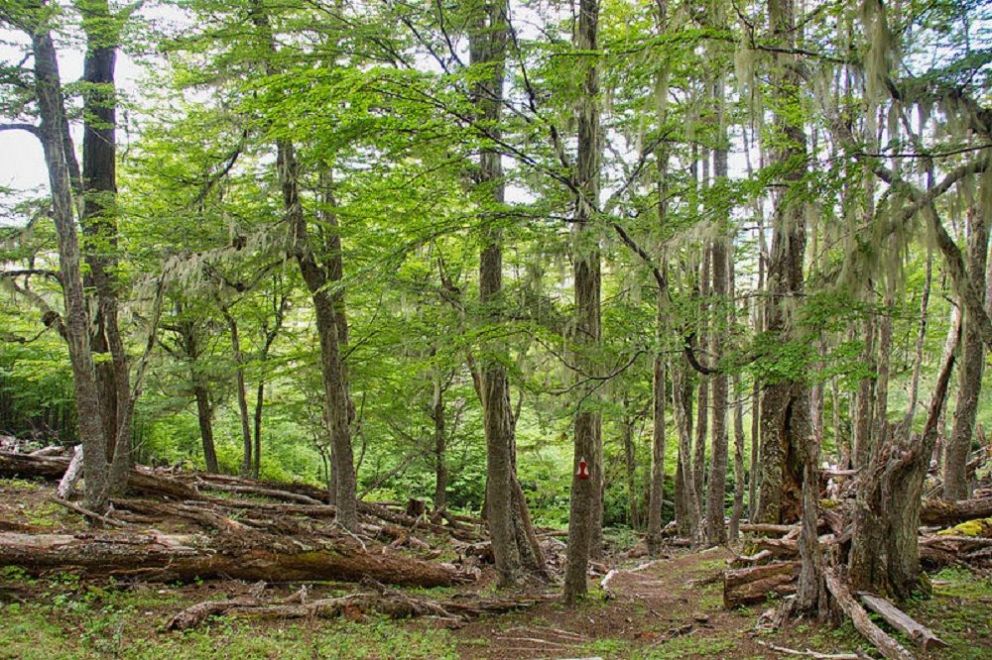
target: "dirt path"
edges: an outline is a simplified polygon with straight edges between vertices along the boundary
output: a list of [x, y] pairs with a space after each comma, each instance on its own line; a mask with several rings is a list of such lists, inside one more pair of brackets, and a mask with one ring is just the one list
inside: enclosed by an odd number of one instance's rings
[[[754, 612], [725, 611], [722, 607], [722, 587], [718, 578], [731, 554], [724, 548], [713, 548], [705, 551], [623, 567], [609, 573], [605, 591], [598, 580], [589, 600], [576, 610], [568, 611], [553, 603], [521, 614], [473, 623], [459, 631], [458, 638], [465, 640], [458, 648], [463, 658], [555, 658], [600, 657], [607, 658], [766, 657], [766, 649], [753, 642], [748, 635], [753, 626]], [[483, 646], [479, 639], [486, 639], [489, 643]]]

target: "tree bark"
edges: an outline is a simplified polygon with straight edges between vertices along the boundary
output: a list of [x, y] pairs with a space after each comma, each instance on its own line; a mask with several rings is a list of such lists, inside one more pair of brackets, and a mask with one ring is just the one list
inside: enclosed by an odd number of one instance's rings
[[691, 381], [683, 365], [672, 366], [673, 381], [673, 406], [679, 437], [679, 447], [676, 477], [676, 521], [680, 536], [687, 538], [695, 538], [700, 518], [699, 502], [695, 488], [695, 483], [692, 477], [692, 395]]
[[[661, 349], [654, 357], [652, 385], [652, 453], [647, 522], [647, 534], [646, 541], [649, 553], [653, 556], [659, 552], [661, 539], [664, 501], [666, 437], [666, 426], [665, 411], [667, 394], [666, 389], [666, 357]], [[656, 207], [659, 229], [666, 230], [667, 204], [668, 148], [662, 141], [656, 151], [657, 184], [658, 200]], [[655, 79], [656, 114], [659, 126], [664, 126], [668, 115], [669, 75], [669, 61], [665, 59]], [[656, 334], [659, 344], [663, 346], [669, 332], [667, 320], [668, 312], [668, 292], [659, 289], [656, 299]], [[667, 0], [660, 0], [657, 4], [657, 28], [659, 35], [664, 35], [668, 28]], [[664, 273], [668, 267], [663, 261], [661, 268]]]
[[[778, 93], [771, 99], [779, 148], [774, 157], [775, 162], [790, 165], [783, 177], [787, 190], [779, 191], [775, 204], [771, 252], [768, 268], [769, 303], [766, 307], [766, 332], [786, 342], [792, 333], [793, 319], [792, 310], [804, 290], [803, 267], [806, 237], [804, 204], [799, 189], [803, 184], [807, 156], [803, 123], [797, 117], [801, 107], [800, 91], [801, 81], [793, 63], [794, 55], [776, 53], [771, 76]], [[799, 517], [802, 477], [803, 446], [810, 434], [808, 386], [796, 376], [792, 375], [767, 385], [761, 408], [761, 452], [763, 472], [758, 517], [759, 522], [791, 522]], [[780, 47], [787, 49], [795, 46], [795, 9], [793, 0], [768, 0], [768, 11], [772, 37]]]
[[199, 535], [167, 535], [153, 532], [149, 534], [99, 534], [80, 538], [67, 534], [34, 534], [0, 533], [0, 563], [20, 566], [33, 573], [57, 569], [70, 569], [87, 577], [111, 577], [161, 582], [213, 577], [274, 582], [328, 580], [359, 581], [368, 577], [384, 583], [426, 587], [445, 586], [472, 580], [469, 576], [453, 568], [400, 555], [366, 551], [348, 539], [288, 541], [268, 534], [222, 533], [210, 538]]
[[98, 513], [104, 512], [109, 497], [107, 448], [101, 401], [91, 345], [90, 319], [83, 286], [80, 245], [74, 217], [74, 203], [62, 126], [66, 121], [63, 102], [63, 95], [55, 47], [50, 32], [39, 27], [31, 36], [34, 61], [34, 80], [40, 118], [40, 133], [49, 179], [52, 201], [52, 216], [56, 227], [61, 277], [66, 314], [65, 327], [70, 359], [80, 438], [84, 450], [85, 500], [87, 508]]
[[446, 508], [447, 502], [447, 480], [444, 390], [440, 371], [435, 369], [433, 386], [432, 409], [431, 415], [434, 425], [434, 452], [435, 474], [435, 491], [433, 502], [435, 511], [440, 511]]
[[[486, 512], [500, 584], [507, 587], [519, 579], [522, 559], [514, 528], [513, 483], [514, 478], [513, 463], [514, 432], [505, 359], [506, 348], [500, 344], [487, 347], [482, 357], [481, 378], [483, 411], [487, 453]], [[505, 2], [497, 2], [487, 6], [476, 18], [475, 29], [470, 32], [470, 62], [485, 72], [472, 91], [479, 113], [485, 121], [493, 123], [496, 132], [501, 115], [508, 25]], [[502, 266], [502, 234], [496, 226], [487, 226], [484, 231], [484, 241], [480, 261], [480, 302], [490, 323], [500, 323], [503, 317]], [[478, 179], [481, 188], [489, 188], [489, 203], [498, 208], [504, 204], [504, 186], [501, 155], [493, 149], [483, 149], [480, 154]]]
[[232, 355], [235, 367], [236, 381], [236, 398], [238, 403], [239, 417], [242, 435], [243, 455], [240, 470], [241, 475], [245, 477], [250, 476], [253, 463], [252, 458], [253, 442], [247, 395], [243, 353], [241, 348], [239, 328], [237, 322], [228, 309], [223, 303], [219, 303], [223, 314], [228, 324], [230, 336]]
[[[726, 481], [728, 458], [728, 433], [727, 429], [728, 379], [726, 374], [721, 372], [712, 376], [712, 420], [710, 473], [707, 488], [707, 524], [706, 533], [708, 545], [717, 545], [725, 543], [727, 539], [725, 516]], [[712, 264], [713, 290], [716, 308], [723, 311], [727, 304], [727, 268], [728, 252], [724, 237], [717, 237], [712, 243]], [[723, 354], [723, 327], [717, 326], [714, 330], [712, 342], [714, 355], [718, 358]], [[725, 151], [720, 165], [721, 156], [717, 153], [716, 176], [726, 176]], [[717, 323], [726, 324], [726, 314], [720, 310], [717, 316]]]
[[95, 289], [97, 304], [91, 345], [95, 353], [109, 354], [110, 360], [97, 360], [95, 370], [101, 401], [107, 458], [111, 463], [108, 486], [111, 492], [119, 492], [130, 464], [131, 434], [129, 409], [131, 396], [127, 358], [119, 328], [116, 274], [118, 239], [116, 199], [116, 106], [115, 69], [119, 30], [106, 0], [96, 0], [79, 4], [87, 41], [84, 62], [82, 177], [83, 208], [80, 223], [88, 242], [83, 251], [89, 271], [83, 282]]
[[[945, 401], [953, 367], [956, 341], [948, 341], [948, 347], [943, 358], [928, 411], [927, 421], [921, 434], [905, 438], [878, 438], [873, 445], [869, 460], [859, 481], [853, 520], [852, 543], [849, 558], [849, 578], [855, 589], [893, 597], [900, 600], [907, 598], [918, 588], [920, 571], [918, 541], [922, 489], [938, 431], [938, 423]], [[951, 337], [959, 336], [960, 327], [951, 327]]]
[[[600, 314], [600, 257], [596, 230], [590, 224], [599, 198], [599, 84], [598, 65], [595, 58], [584, 58], [584, 73], [581, 99], [578, 111], [578, 160], [576, 168], [577, 189], [573, 249], [575, 305], [575, 343], [577, 347], [577, 362], [588, 375], [596, 375], [596, 358], [588, 353], [597, 349], [601, 339]], [[601, 515], [602, 491], [601, 422], [598, 410], [592, 404], [588, 385], [581, 389], [580, 409], [576, 412], [566, 571], [563, 597], [566, 604], [573, 604], [587, 593], [587, 565], [597, 534], [597, 507]], [[580, 0], [575, 45], [580, 52], [593, 53], [598, 47], [599, 0]], [[581, 462], [586, 462], [589, 478], [584, 478], [580, 469]]]
[[[966, 467], [973, 439], [984, 370], [985, 348], [977, 323], [965, 307], [962, 316], [961, 364], [959, 368], [958, 390], [951, 434], [945, 448], [943, 471], [943, 498], [949, 500], [968, 499], [970, 490]], [[972, 207], [967, 214], [968, 269], [976, 290], [985, 291], [985, 276], [989, 238], [989, 230], [984, 220], [985, 210]]]

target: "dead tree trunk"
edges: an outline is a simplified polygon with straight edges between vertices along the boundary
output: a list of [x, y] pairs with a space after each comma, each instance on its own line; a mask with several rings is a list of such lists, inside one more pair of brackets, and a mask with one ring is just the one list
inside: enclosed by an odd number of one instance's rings
[[72, 535], [0, 533], [0, 564], [20, 566], [33, 573], [70, 569], [88, 577], [109, 577], [164, 582], [214, 577], [273, 582], [327, 580], [358, 581], [367, 577], [385, 583], [427, 587], [446, 586], [472, 580], [468, 575], [448, 566], [409, 558], [401, 555], [367, 551], [350, 539], [287, 541], [274, 535], [222, 533], [210, 538], [201, 535], [129, 534], [101, 534], [78, 538]]
[[[877, 438], [857, 491], [849, 565], [849, 577], [855, 589], [893, 597], [900, 600], [909, 597], [919, 586], [920, 571], [918, 541], [922, 488], [938, 431], [938, 421], [945, 402], [954, 362], [954, 341], [943, 358], [928, 411], [927, 420], [921, 435], [913, 434], [905, 438]], [[959, 335], [959, 328], [952, 328], [953, 335]]]

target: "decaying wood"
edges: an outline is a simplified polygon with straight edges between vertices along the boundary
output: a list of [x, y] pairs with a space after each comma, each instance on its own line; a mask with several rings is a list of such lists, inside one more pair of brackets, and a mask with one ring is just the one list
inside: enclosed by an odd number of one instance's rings
[[[83, 464], [83, 448], [81, 444], [75, 447], [72, 457], [66, 470], [57, 487], [56, 492], [57, 498], [61, 500], [68, 500], [73, 494], [77, 483], [82, 474]], [[32, 453], [32, 456], [44, 456], [48, 454], [42, 454]]]
[[778, 653], [787, 655], [809, 657], [819, 660], [861, 660], [862, 656], [852, 653], [835, 653], [833, 654], [816, 652], [808, 649], [804, 650], [793, 649], [769, 643], [759, 639], [754, 639], [755, 642]]
[[198, 489], [213, 490], [266, 497], [273, 499], [289, 501], [305, 505], [320, 506], [323, 502], [305, 495], [282, 489], [268, 488], [260, 486], [244, 484], [220, 483], [201, 480], [197, 482]]
[[191, 580], [196, 578], [221, 577], [272, 582], [319, 580], [356, 581], [370, 577], [384, 583], [431, 587], [472, 581], [475, 577], [452, 566], [419, 560], [377, 549], [364, 550], [348, 537], [312, 539], [285, 538], [261, 533], [243, 534], [220, 533], [212, 537], [197, 534], [171, 535], [152, 532], [144, 534], [38, 534], [0, 533], [0, 565], [17, 565], [34, 574], [52, 570], [72, 570], [87, 576], [110, 576], [154, 581]]
[[199, 625], [211, 616], [244, 614], [269, 618], [336, 618], [343, 615], [358, 616], [373, 613], [383, 614], [397, 619], [424, 616], [433, 616], [454, 622], [460, 622], [491, 613], [501, 613], [531, 607], [551, 598], [547, 596], [529, 596], [499, 599], [468, 599], [439, 601], [411, 596], [394, 590], [379, 590], [355, 593], [333, 598], [327, 598], [293, 604], [285, 602], [273, 603], [263, 601], [255, 597], [241, 597], [223, 601], [208, 601], [189, 607], [176, 615], [164, 626], [168, 630], [185, 630]]
[[[10, 452], [0, 452], [0, 477], [22, 477], [35, 478], [39, 477], [54, 480], [60, 480], [68, 469], [70, 462], [70, 458], [59, 456], [34, 456]], [[129, 491], [182, 500], [196, 500], [204, 498], [195, 488], [176, 479], [157, 472], [147, 467], [137, 466], [130, 472], [127, 485]]]
[[789, 525], [765, 523], [753, 523], [749, 524], [740, 524], [740, 532], [746, 533], [769, 536], [779, 536], [787, 534], [798, 528], [798, 525]]
[[929, 629], [916, 621], [887, 600], [873, 594], [859, 593], [860, 599], [866, 607], [881, 616], [889, 625], [910, 637], [918, 645], [927, 650], [949, 646]]
[[122, 522], [102, 515], [58, 497], [54, 497], [50, 499], [56, 503], [75, 512], [80, 514], [89, 519], [112, 527], [123, 527], [126, 525]]
[[784, 561], [758, 566], [724, 571], [724, 606], [729, 609], [744, 605], [748, 605], [763, 602], [771, 594], [783, 595], [795, 592], [795, 582], [800, 566], [798, 561]]
[[856, 629], [878, 649], [884, 657], [890, 660], [914, 660], [914, 656], [899, 643], [871, 621], [865, 609], [855, 600], [847, 586], [833, 568], [826, 568], [824, 572], [827, 587], [841, 609], [851, 620]]
[[920, 523], [926, 525], [934, 525], [949, 526], [972, 519], [992, 517], [992, 497], [956, 501], [952, 502], [934, 498], [925, 500], [920, 510]]
[[246, 525], [218, 513], [208, 508], [179, 503], [175, 504], [167, 502], [138, 499], [113, 499], [112, 503], [116, 509], [122, 509], [149, 517], [166, 518], [170, 517], [191, 520], [207, 528], [220, 531], [235, 532], [243, 532], [248, 530]]

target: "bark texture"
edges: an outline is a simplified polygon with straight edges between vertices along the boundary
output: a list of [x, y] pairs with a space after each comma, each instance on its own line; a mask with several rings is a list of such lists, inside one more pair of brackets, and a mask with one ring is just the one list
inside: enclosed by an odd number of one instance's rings
[[[958, 373], [958, 390], [951, 434], [946, 445], [943, 469], [943, 497], [948, 500], [967, 499], [970, 493], [967, 465], [974, 434], [984, 369], [985, 349], [977, 322], [965, 307], [962, 317], [961, 362]], [[981, 291], [985, 290], [985, 276], [990, 229], [986, 226], [984, 212], [972, 207], [967, 214], [968, 244], [968, 271], [976, 289]]]
[[[799, 190], [806, 167], [806, 147], [802, 121], [797, 116], [800, 100], [801, 79], [791, 61], [795, 56], [783, 53], [776, 55], [771, 78], [778, 93], [770, 101], [776, 117], [775, 130], [779, 147], [773, 158], [777, 162], [790, 165], [784, 177], [785, 189], [779, 192], [775, 204], [771, 251], [768, 266], [768, 302], [765, 312], [766, 332], [782, 341], [788, 340], [792, 332], [793, 310], [804, 290], [803, 271], [806, 237], [804, 204]], [[802, 477], [802, 447], [810, 435], [808, 386], [794, 374], [788, 374], [767, 385], [761, 404], [761, 454], [762, 474], [758, 522], [795, 521], [799, 517]], [[789, 49], [795, 46], [795, 9], [793, 0], [768, 0], [768, 10], [772, 37], [778, 46]]]
[[[576, 167], [577, 189], [573, 250], [575, 305], [575, 339], [578, 363], [587, 374], [595, 376], [597, 359], [588, 352], [596, 350], [600, 342], [600, 256], [597, 233], [590, 225], [599, 196], [599, 153], [598, 66], [594, 59], [585, 64], [583, 95], [578, 112], [578, 161]], [[583, 393], [581, 407], [576, 413], [566, 572], [564, 588], [564, 601], [571, 605], [587, 593], [587, 565], [597, 532], [597, 499], [601, 504], [602, 472], [601, 422], [598, 410], [592, 409], [590, 398]], [[576, 46], [582, 52], [594, 52], [598, 46], [599, 0], [580, 0]], [[588, 468], [588, 479], [580, 474], [580, 462], [585, 462]]]

